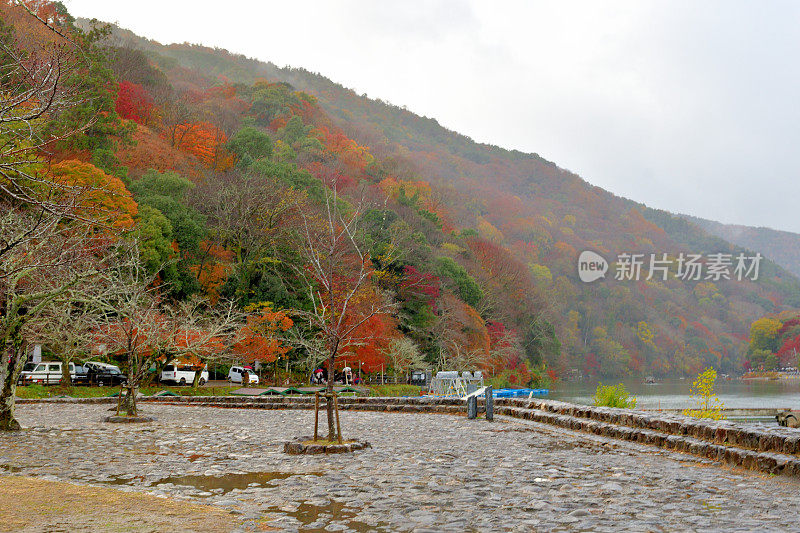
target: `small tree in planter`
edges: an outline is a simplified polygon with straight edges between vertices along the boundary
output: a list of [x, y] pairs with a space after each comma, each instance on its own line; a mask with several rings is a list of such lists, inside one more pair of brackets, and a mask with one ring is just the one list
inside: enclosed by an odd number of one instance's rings
[[337, 438], [334, 415], [335, 396], [333, 390], [336, 360], [341, 350], [360, 343], [357, 333], [360, 327], [377, 314], [390, 310], [395, 306], [387, 296], [377, 291], [373, 286], [371, 280], [376, 271], [369, 256], [359, 242], [359, 224], [363, 210], [363, 201], [354, 207], [340, 205], [335, 185], [332, 190], [326, 190], [325, 202], [320, 212], [312, 212], [307, 208], [301, 208], [303, 240], [301, 251], [306, 263], [305, 267], [297, 270], [300, 277], [304, 280], [312, 306], [310, 311], [297, 311], [298, 319], [306, 323], [309, 330], [316, 333], [315, 338], [306, 340], [299, 337], [299, 341], [308, 351], [317, 352], [315, 358], [326, 359], [328, 374], [326, 404], [328, 427], [328, 441]]

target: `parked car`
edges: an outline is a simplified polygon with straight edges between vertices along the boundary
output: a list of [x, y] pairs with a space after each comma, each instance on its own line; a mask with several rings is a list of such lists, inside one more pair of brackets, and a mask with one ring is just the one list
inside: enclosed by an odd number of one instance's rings
[[84, 364], [87, 369], [87, 374], [88, 382], [100, 386], [110, 385], [111, 386], [122, 384], [127, 382], [127, 377], [117, 366], [105, 363], [91, 361]]
[[[165, 366], [161, 373], [160, 378], [160, 382], [171, 382], [183, 386], [194, 382], [196, 372], [191, 365], [182, 365], [176, 362], [172, 362]], [[206, 366], [200, 373], [199, 384], [203, 385], [209, 380], [209, 374]]]
[[[35, 383], [40, 384], [57, 384], [61, 382], [63, 376], [62, 371], [62, 362], [42, 362], [40, 363], [27, 363], [20, 374], [18, 381], [19, 384], [26, 385]], [[78, 374], [75, 363], [69, 362], [69, 373], [74, 383]], [[80, 373], [83, 377], [83, 367], [77, 367], [81, 369]]]
[[96, 361], [87, 361], [82, 365], [89, 371], [96, 371], [100, 369], [105, 369], [118, 368], [117, 366], [107, 363]]
[[254, 370], [250, 367], [232, 366], [229, 371], [228, 378], [232, 383], [243, 383], [243, 376], [246, 371], [249, 378], [249, 384], [259, 384], [259, 379], [257, 375]]
[[85, 385], [89, 383], [88, 370], [85, 366], [77, 365], [75, 367], [75, 373], [71, 375], [72, 383], [78, 385]]

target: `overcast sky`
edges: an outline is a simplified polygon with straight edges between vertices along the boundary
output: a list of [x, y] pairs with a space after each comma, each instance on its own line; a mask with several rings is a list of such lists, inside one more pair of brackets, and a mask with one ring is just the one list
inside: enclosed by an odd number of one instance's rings
[[534, 152], [612, 192], [656, 207], [722, 221], [800, 232], [800, 159], [796, 156], [800, 142], [800, 3], [789, 1], [618, 2], [606, 1], [387, 1], [371, 0], [250, 2], [66, 0], [71, 14], [111, 21], [162, 43], [189, 42], [217, 46], [284, 66], [305, 67], [366, 95], [402, 106], [482, 142]]

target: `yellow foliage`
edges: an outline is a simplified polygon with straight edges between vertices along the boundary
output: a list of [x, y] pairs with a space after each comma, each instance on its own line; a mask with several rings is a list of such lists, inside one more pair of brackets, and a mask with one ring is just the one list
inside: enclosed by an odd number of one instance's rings
[[504, 236], [500, 230], [498, 229], [482, 216], [478, 216], [477, 219], [477, 229], [481, 237], [482, 237], [489, 241], [500, 243], [504, 240]]
[[647, 323], [643, 321], [637, 322], [636, 334], [643, 344], [654, 347], [652, 340], [654, 338], [654, 334]]
[[442, 244], [442, 249], [455, 255], [456, 254], [465, 253], [467, 250], [464, 248], [457, 245], [453, 243], [446, 242]]
[[714, 385], [717, 375], [716, 371], [712, 368], [708, 368], [700, 374], [694, 382], [690, 391], [692, 396], [698, 403], [697, 409], [684, 409], [683, 415], [699, 418], [708, 418], [718, 420], [723, 419], [722, 410], [725, 404], [718, 398], [714, 392]]

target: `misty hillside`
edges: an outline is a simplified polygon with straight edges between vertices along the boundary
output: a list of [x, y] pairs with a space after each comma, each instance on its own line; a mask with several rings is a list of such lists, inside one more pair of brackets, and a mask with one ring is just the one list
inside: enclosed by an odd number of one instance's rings
[[[800, 306], [800, 284], [795, 277], [771, 262], [763, 262], [757, 282], [720, 279], [679, 280], [673, 267], [667, 280], [614, 281], [614, 264], [606, 279], [586, 285], [577, 278], [577, 258], [582, 250], [594, 250], [613, 262], [619, 253], [662, 254], [725, 252], [731, 254], [760, 249], [736, 238], [722, 239], [684, 218], [632, 202], [594, 186], [536, 154], [526, 154], [479, 143], [405, 109], [361, 96], [321, 75], [294, 68], [282, 68], [217, 49], [185, 44], [162, 45], [117, 28], [109, 44], [118, 49], [142, 51], [152, 64], [147, 74], [120, 66], [116, 70], [120, 83], [131, 82], [143, 88], [175, 121], [175, 101], [188, 108], [206, 106], [202, 119], [230, 137], [242, 123], [253, 124], [280, 142], [290, 124], [303, 129], [293, 150], [280, 157], [326, 184], [365, 184], [386, 199], [387, 212], [411, 225], [423, 238], [426, 259], [405, 265], [422, 275], [443, 277], [449, 271], [454, 294], [466, 305], [464, 313], [477, 313], [490, 337], [503, 330], [515, 333], [530, 364], [545, 364], [556, 371], [608, 375], [637, 374], [693, 374], [708, 364], [732, 373], [742, 369], [750, 324], [762, 315]], [[168, 152], [162, 120], [138, 124], [136, 148], [126, 148], [120, 158], [135, 176], [150, 167], [177, 170], [194, 181], [206, 173], [184, 155], [160, 158], [147, 150]], [[414, 323], [413, 306], [405, 306], [410, 315], [400, 319], [399, 328], [427, 346], [429, 359], [435, 354], [436, 333], [427, 325]], [[453, 269], [462, 270], [479, 284], [475, 298]], [[426, 312], [441, 313], [440, 305], [433, 301]]]
[[768, 228], [718, 223], [714, 221], [686, 215], [685, 218], [708, 232], [737, 245], [760, 252], [797, 276], [800, 276], [800, 234]]

